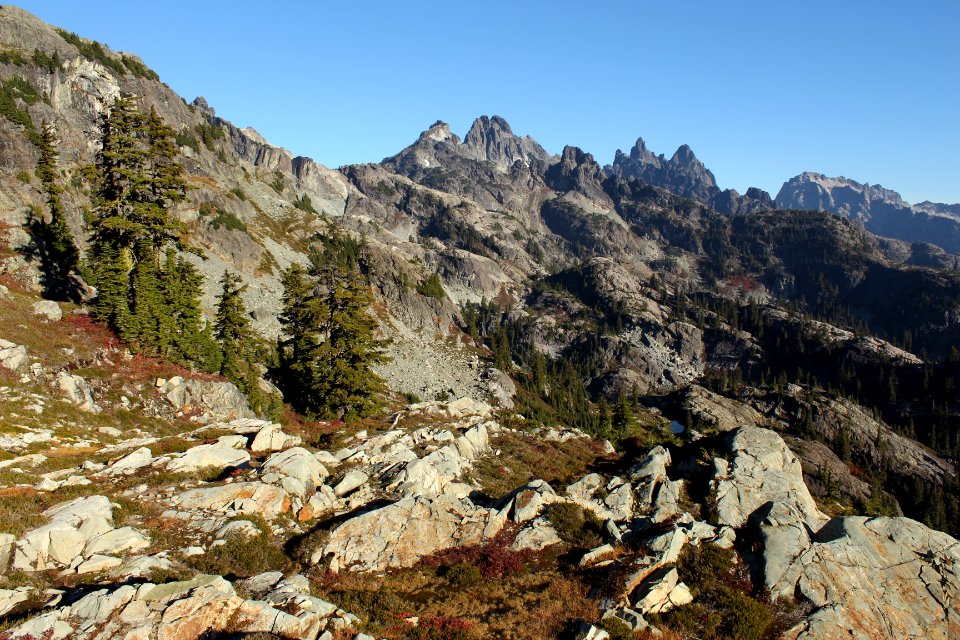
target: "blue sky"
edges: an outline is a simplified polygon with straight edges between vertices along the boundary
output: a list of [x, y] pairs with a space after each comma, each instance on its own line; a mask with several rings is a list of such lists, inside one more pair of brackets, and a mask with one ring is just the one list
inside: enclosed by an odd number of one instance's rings
[[187, 100], [203, 94], [220, 115], [241, 126], [255, 126], [268, 140], [330, 166], [377, 161], [401, 149], [438, 118], [463, 137], [475, 116], [500, 114], [518, 134], [530, 134], [553, 154], [569, 143], [589, 151], [604, 165], [642, 135], [650, 149], [668, 156], [686, 142], [715, 174], [721, 188], [759, 186], [775, 194], [784, 180], [807, 169], [895, 188], [908, 200], [960, 201], [960, 1], [711, 2], [706, 1], [646, 2], [433, 1], [383, 2], [154, 2], [89, 0], [85, 2], [23, 1], [17, 4], [53, 24], [138, 54]]

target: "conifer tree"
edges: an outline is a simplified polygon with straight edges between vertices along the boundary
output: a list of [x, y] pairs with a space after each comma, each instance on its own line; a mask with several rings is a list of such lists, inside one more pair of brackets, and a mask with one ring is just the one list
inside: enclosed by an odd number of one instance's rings
[[[94, 317], [106, 323], [136, 350], [162, 355], [181, 363], [197, 365], [206, 370], [219, 370], [219, 350], [208, 325], [205, 329], [199, 306], [203, 278], [192, 265], [176, 255], [174, 248], [189, 249], [183, 240], [185, 226], [170, 214], [171, 207], [183, 200], [186, 188], [171, 131], [154, 110], [144, 115], [130, 96], [121, 96], [115, 100], [110, 111], [101, 119], [101, 148], [96, 161], [98, 184], [91, 240], [92, 271], [98, 292], [94, 305]], [[166, 249], [165, 267], [160, 268], [160, 255]]]
[[174, 249], [170, 246], [167, 250], [162, 289], [165, 307], [164, 314], [172, 330], [167, 339], [162, 345], [165, 349], [164, 354], [174, 361], [198, 365], [203, 370], [213, 372], [219, 370], [221, 354], [219, 346], [214, 338], [211, 325], [205, 322], [200, 311], [200, 299], [202, 295], [203, 277], [196, 268], [182, 257], [178, 257]]
[[617, 403], [614, 408], [612, 422], [614, 437], [618, 439], [628, 436], [634, 424], [635, 418], [625, 391], [621, 390], [618, 395]]
[[244, 362], [248, 356], [249, 343], [251, 336], [250, 323], [241, 296], [246, 289], [245, 285], [241, 286], [241, 278], [235, 274], [225, 271], [221, 279], [221, 290], [215, 315], [213, 333], [220, 345], [222, 353], [220, 373], [240, 387], [246, 376]]
[[322, 322], [329, 315], [319, 299], [314, 293], [314, 286], [302, 264], [294, 264], [283, 273], [282, 284], [284, 289], [282, 310], [279, 317], [284, 335], [278, 344], [280, 367], [280, 379], [286, 399], [299, 411], [306, 414], [321, 413], [323, 408], [322, 399], [314, 397], [314, 392], [320, 385], [317, 370]]
[[368, 315], [371, 299], [354, 260], [338, 255], [334, 240], [325, 252], [313, 254], [310, 271], [296, 264], [284, 273], [284, 307], [280, 317], [285, 338], [280, 342], [281, 378], [286, 396], [297, 409], [311, 417], [338, 418], [369, 415], [378, 408], [377, 396], [384, 383], [372, 370], [372, 366], [386, 360], [382, 352], [387, 342], [375, 338], [376, 322]]
[[40, 153], [35, 172], [45, 192], [51, 221], [38, 220], [36, 230], [40, 235], [46, 260], [44, 267], [50, 280], [48, 288], [52, 293], [69, 295], [72, 288], [69, 283], [69, 275], [79, 269], [79, 252], [66, 220], [66, 212], [61, 199], [62, 188], [59, 184], [57, 175], [58, 141], [52, 125], [45, 121], [42, 126], [37, 145]]

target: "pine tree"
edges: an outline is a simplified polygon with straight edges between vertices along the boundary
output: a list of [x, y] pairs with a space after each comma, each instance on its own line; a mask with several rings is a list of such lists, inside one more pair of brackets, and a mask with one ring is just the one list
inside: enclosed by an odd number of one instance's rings
[[249, 342], [251, 338], [250, 322], [241, 297], [242, 293], [246, 290], [246, 286], [241, 286], [241, 278], [235, 274], [225, 271], [221, 279], [221, 290], [215, 315], [213, 332], [216, 339], [220, 344], [222, 355], [220, 373], [239, 386], [246, 387], [244, 381], [247, 376], [245, 369], [251, 369], [245, 362], [248, 356]]
[[284, 288], [282, 309], [279, 319], [285, 336], [278, 343], [280, 374], [280, 380], [286, 399], [301, 413], [319, 413], [322, 409], [322, 399], [313, 397], [313, 390], [319, 386], [316, 368], [321, 340], [321, 328], [323, 319], [329, 315], [314, 293], [314, 286], [303, 266], [295, 263], [283, 273], [282, 284]]
[[167, 342], [163, 344], [167, 357], [180, 363], [197, 365], [202, 369], [210, 372], [219, 370], [221, 355], [219, 346], [213, 335], [212, 327], [204, 321], [200, 309], [200, 299], [202, 295], [203, 277], [193, 265], [181, 257], [177, 257], [174, 250], [171, 246], [167, 251], [166, 265], [164, 270], [163, 287], [165, 309], [164, 314], [172, 329]]
[[129, 303], [130, 311], [127, 321], [117, 327], [120, 337], [131, 344], [139, 351], [164, 354], [168, 351], [169, 332], [167, 303], [161, 290], [159, 267], [156, 254], [148, 240], [142, 237], [137, 242], [132, 253], [134, 260], [134, 266], [130, 275]]
[[36, 230], [42, 243], [45, 256], [44, 269], [50, 280], [47, 290], [55, 295], [71, 295], [73, 288], [70, 283], [70, 273], [78, 271], [80, 255], [66, 220], [66, 212], [60, 196], [63, 190], [59, 184], [57, 175], [58, 143], [54, 129], [48, 122], [44, 121], [38, 140], [39, 157], [35, 171], [46, 195], [50, 217], [50, 221], [38, 220]]
[[618, 396], [617, 403], [614, 408], [612, 422], [614, 437], [618, 440], [629, 435], [633, 427], [635, 418], [625, 391], [621, 390]]
[[368, 315], [371, 299], [353, 258], [344, 259], [328, 244], [326, 252], [314, 254], [309, 272], [299, 265], [294, 265], [283, 274], [284, 304], [280, 318], [285, 338], [280, 343], [280, 375], [286, 398], [300, 411], [311, 417], [336, 418], [363, 416], [374, 412], [378, 407], [377, 395], [383, 387], [383, 381], [372, 371], [372, 366], [386, 360], [382, 352], [386, 342], [375, 337], [376, 321]]
[[[92, 273], [99, 293], [94, 303], [94, 316], [111, 327], [136, 350], [162, 355], [180, 363], [197, 365], [206, 370], [219, 370], [220, 353], [209, 326], [205, 327], [199, 304], [204, 279], [191, 264], [176, 256], [174, 248], [189, 249], [183, 239], [185, 226], [171, 215], [170, 209], [184, 199], [186, 188], [172, 131], [152, 109], [149, 114], [142, 114], [131, 97], [121, 96], [114, 101], [110, 112], [101, 119], [101, 149], [97, 157], [98, 188], [91, 240]], [[160, 269], [160, 257], [166, 248], [165, 265]]]

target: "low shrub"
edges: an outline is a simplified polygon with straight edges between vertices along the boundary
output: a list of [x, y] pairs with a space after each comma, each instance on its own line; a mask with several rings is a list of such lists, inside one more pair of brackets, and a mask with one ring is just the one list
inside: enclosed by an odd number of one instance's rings
[[611, 640], [633, 640], [634, 633], [631, 627], [625, 622], [615, 617], [611, 617], [602, 621], [601, 628], [609, 634]]
[[675, 609], [660, 616], [652, 616], [650, 622], [656, 625], [661, 623], [686, 635], [711, 640], [760, 640], [766, 636], [773, 620], [773, 614], [769, 606], [751, 596], [752, 584], [743, 566], [734, 564], [733, 550], [725, 550], [710, 544], [697, 547], [687, 546], [678, 559], [677, 568], [680, 580], [687, 584], [695, 596], [693, 603]]
[[479, 582], [482, 578], [482, 573], [477, 567], [464, 563], [457, 563], [447, 568], [442, 574], [445, 579], [453, 585], [461, 587], [470, 586]]
[[558, 503], [551, 506], [547, 514], [548, 520], [563, 541], [576, 546], [594, 548], [602, 542], [603, 523], [593, 512], [573, 503]]
[[527, 562], [532, 559], [533, 553], [527, 550], [513, 550], [509, 548], [515, 537], [512, 532], [504, 531], [482, 545], [467, 545], [444, 550], [422, 559], [424, 565], [432, 567], [452, 567], [456, 565], [466, 565], [475, 567], [483, 578], [500, 577], [521, 573], [525, 570]]
[[438, 273], [436, 271], [426, 279], [420, 282], [417, 287], [417, 292], [422, 295], [434, 298], [441, 301], [446, 297], [445, 291]]
[[283, 570], [291, 562], [271, 535], [258, 522], [259, 534], [251, 536], [240, 533], [233, 534], [227, 537], [224, 544], [212, 547], [204, 554], [185, 558], [186, 562], [203, 573], [246, 577], [273, 570]]
[[472, 621], [456, 617], [432, 616], [419, 619], [417, 626], [404, 636], [409, 640], [469, 640], [476, 637], [473, 631], [475, 625]]

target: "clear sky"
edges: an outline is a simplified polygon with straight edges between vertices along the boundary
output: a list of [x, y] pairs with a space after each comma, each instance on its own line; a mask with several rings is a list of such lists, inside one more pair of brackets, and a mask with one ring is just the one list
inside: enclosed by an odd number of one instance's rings
[[161, 2], [89, 0], [83, 2], [22, 0], [16, 4], [63, 28], [137, 54], [188, 101], [201, 94], [224, 117], [241, 126], [253, 126], [270, 141], [332, 167], [379, 160], [402, 149], [438, 118], [462, 138], [475, 116], [501, 114], [518, 134], [530, 134], [554, 154], [570, 143], [592, 153], [602, 165], [611, 162], [616, 148], [628, 150], [641, 135], [651, 150], [669, 155], [686, 142], [714, 173], [721, 188], [759, 186], [775, 195], [783, 181], [807, 169], [898, 189], [908, 201], [960, 202], [960, 1], [817, 0], [802, 2], [645, 1], [487, 1], [470, 3], [458, 0], [212, 2], [169, 0]]

